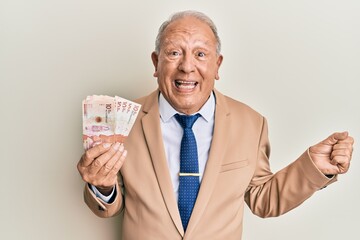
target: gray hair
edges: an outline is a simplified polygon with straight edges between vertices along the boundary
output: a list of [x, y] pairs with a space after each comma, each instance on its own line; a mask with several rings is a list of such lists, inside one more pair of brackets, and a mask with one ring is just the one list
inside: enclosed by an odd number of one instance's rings
[[164, 32], [168, 25], [173, 22], [179, 19], [189, 16], [194, 17], [203, 22], [207, 24], [211, 29], [216, 39], [217, 43], [216, 50], [217, 54], [220, 54], [221, 48], [221, 43], [220, 39], [218, 35], [217, 29], [215, 25], [211, 19], [206, 15], [203, 13], [196, 11], [188, 10], [186, 11], [178, 12], [170, 16], [170, 18], [161, 25], [158, 32], [155, 43], [155, 52], [159, 55], [161, 43], [163, 35]]

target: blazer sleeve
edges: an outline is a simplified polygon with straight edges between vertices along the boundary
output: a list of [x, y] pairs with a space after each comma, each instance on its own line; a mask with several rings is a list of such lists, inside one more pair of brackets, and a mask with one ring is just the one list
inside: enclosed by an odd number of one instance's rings
[[278, 216], [287, 212], [299, 205], [317, 191], [336, 181], [336, 176], [332, 178], [328, 178], [324, 174], [320, 172], [311, 159], [309, 154], [309, 150], [305, 151], [298, 159], [286, 167], [274, 174], [270, 170], [269, 162], [270, 146], [268, 138], [268, 131], [266, 119], [263, 117], [262, 128], [258, 148], [257, 161], [254, 174], [245, 195], [245, 201], [255, 215], [262, 217], [273, 217]]
[[85, 184], [84, 195], [84, 199], [89, 208], [98, 216], [104, 218], [106, 218], [114, 216], [120, 213], [124, 207], [124, 201], [123, 192], [121, 186], [121, 180], [120, 183], [118, 181], [115, 187], [115, 195], [114, 199], [111, 203], [107, 203], [102, 200], [95, 195], [87, 183]]

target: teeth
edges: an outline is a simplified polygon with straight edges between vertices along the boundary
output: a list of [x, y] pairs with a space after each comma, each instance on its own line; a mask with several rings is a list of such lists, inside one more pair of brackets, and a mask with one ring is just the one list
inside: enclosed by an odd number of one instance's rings
[[179, 88], [186, 89], [191, 89], [195, 87], [195, 85], [180, 85]]
[[183, 84], [195, 84], [195, 82], [191, 82], [179, 80], [176, 80], [176, 82]]
[[178, 88], [189, 89], [195, 88], [195, 87], [197, 84], [197, 82], [191, 82], [179, 80], [177, 80], [176, 79], [175, 84]]

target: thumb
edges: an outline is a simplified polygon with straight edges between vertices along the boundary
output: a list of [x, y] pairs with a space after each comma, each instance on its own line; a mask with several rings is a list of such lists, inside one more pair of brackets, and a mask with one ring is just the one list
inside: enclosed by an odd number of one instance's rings
[[323, 143], [331, 145], [337, 144], [336, 143], [341, 140], [345, 140], [348, 136], [348, 132], [346, 131], [344, 132], [338, 132], [334, 133], [328, 137], [328, 138], [323, 141]]

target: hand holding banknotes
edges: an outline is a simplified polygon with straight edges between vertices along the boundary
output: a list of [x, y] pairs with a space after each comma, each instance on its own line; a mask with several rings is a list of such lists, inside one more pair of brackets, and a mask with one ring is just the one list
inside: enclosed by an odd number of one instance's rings
[[112, 144], [108, 143], [100, 144], [94, 147], [87, 150], [82, 156], [77, 166], [81, 176], [85, 182], [89, 183], [95, 186], [102, 194], [107, 195], [111, 192], [117, 180], [117, 174], [123, 164], [127, 154], [127, 152], [124, 148], [123, 144], [117, 143]]
[[122, 166], [128, 152], [124, 148], [123, 143], [129, 134], [139, 112], [140, 106], [139, 104], [117, 96], [113, 97], [100, 95], [89, 96], [82, 102], [83, 112], [83, 143], [86, 151], [82, 156], [78, 164], [78, 170], [84, 181], [96, 187], [102, 194], [106, 195], [110, 194], [117, 180], [117, 174]]

